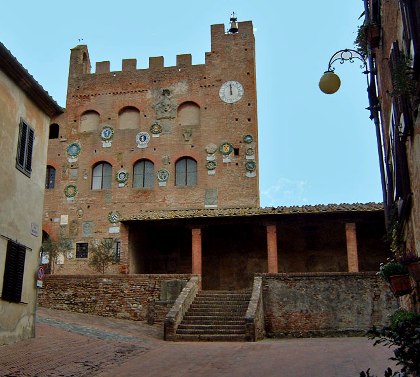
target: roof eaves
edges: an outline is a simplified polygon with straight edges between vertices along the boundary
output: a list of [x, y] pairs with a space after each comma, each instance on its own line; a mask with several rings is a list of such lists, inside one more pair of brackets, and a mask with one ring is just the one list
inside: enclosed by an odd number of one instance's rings
[[50, 117], [63, 113], [64, 109], [60, 106], [57, 103], [34, 78], [19, 62], [4, 45], [0, 41], [0, 69], [4, 71], [6, 75], [10, 77], [33, 101], [35, 103]]

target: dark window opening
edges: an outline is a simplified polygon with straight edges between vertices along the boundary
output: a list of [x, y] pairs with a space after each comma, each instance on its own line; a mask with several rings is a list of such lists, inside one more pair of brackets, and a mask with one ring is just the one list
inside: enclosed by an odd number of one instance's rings
[[88, 258], [88, 243], [76, 243], [76, 258]]
[[48, 189], [53, 189], [55, 185], [55, 181], [56, 169], [53, 167], [48, 165], [46, 169], [46, 173], [45, 188]]
[[25, 246], [19, 244], [10, 240], [9, 239], [7, 246], [6, 257], [3, 280], [2, 299], [8, 301], [17, 303], [21, 302], [21, 297], [23, 282], [24, 270], [26, 251]]
[[118, 239], [116, 240], [115, 241], [115, 262], [119, 263], [118, 262], [120, 261], [121, 249], [121, 243], [119, 239]]
[[49, 130], [49, 139], [58, 139], [59, 137], [59, 125], [57, 124], [51, 124]]

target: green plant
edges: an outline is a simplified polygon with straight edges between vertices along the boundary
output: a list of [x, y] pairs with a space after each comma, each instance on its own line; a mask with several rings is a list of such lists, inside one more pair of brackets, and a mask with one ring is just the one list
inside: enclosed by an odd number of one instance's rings
[[[399, 375], [397, 373], [397, 372], [394, 373], [391, 368], [388, 367], [386, 371], [384, 373], [384, 377], [390, 377]], [[360, 372], [360, 377], [376, 377], [375, 375], [371, 375], [370, 372], [370, 368], [365, 371]]]
[[354, 42], [355, 48], [356, 46], [356, 51], [362, 55], [364, 59], [366, 59], [368, 52], [368, 25], [364, 23], [358, 26], [358, 28], [356, 38]]
[[411, 61], [408, 57], [401, 53], [395, 64], [392, 71], [393, 95], [399, 96], [404, 95], [410, 96], [414, 94], [416, 88], [416, 84], [413, 78], [413, 71], [410, 65]]
[[[374, 346], [380, 344], [389, 347], [393, 347], [394, 356], [389, 359], [395, 361], [398, 366], [402, 366], [401, 371], [392, 373], [391, 368], [386, 369], [385, 376], [405, 376], [408, 374], [420, 375], [420, 315], [402, 310], [399, 310], [391, 316], [391, 325], [377, 330], [374, 326], [367, 334], [370, 339], [375, 339]], [[390, 370], [392, 374], [386, 374]], [[363, 376], [369, 376], [369, 373]], [[360, 375], [362, 376], [363, 371]]]
[[396, 275], [403, 275], [408, 274], [408, 271], [406, 266], [392, 259], [388, 259], [386, 263], [381, 263], [380, 266], [379, 270], [378, 275], [386, 281], [388, 282], [390, 281], [390, 277]]
[[100, 242], [92, 242], [90, 247], [91, 251], [89, 261], [88, 263], [92, 268], [101, 273], [104, 274], [107, 269], [111, 264], [115, 264], [116, 262], [115, 240], [111, 238], [102, 239]]
[[64, 231], [60, 229], [60, 233], [59, 237], [55, 240], [48, 236], [42, 243], [41, 252], [41, 256], [47, 256], [49, 261], [48, 264], [49, 264], [51, 273], [53, 274], [55, 265], [60, 254], [61, 255], [65, 255], [65, 253], [72, 250], [72, 241], [64, 235]]
[[400, 308], [400, 309], [396, 310], [389, 318], [390, 318], [390, 326], [388, 327], [394, 331], [396, 331], [401, 323], [406, 321], [411, 322], [415, 321], [419, 319], [420, 319], [420, 315], [416, 313], [405, 310]]

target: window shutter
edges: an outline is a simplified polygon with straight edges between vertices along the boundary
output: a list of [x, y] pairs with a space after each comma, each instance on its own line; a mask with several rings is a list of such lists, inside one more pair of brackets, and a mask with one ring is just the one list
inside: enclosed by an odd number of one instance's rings
[[28, 126], [23, 122], [21, 122], [20, 127], [20, 134], [18, 147], [17, 160], [18, 165], [22, 168], [26, 167], [25, 166], [25, 149], [27, 136]]
[[29, 173], [31, 172], [32, 168], [32, 156], [34, 140], [34, 130], [30, 128], [29, 128], [27, 145], [26, 162], [25, 166], [25, 170]]
[[9, 240], [7, 247], [6, 261], [5, 265], [2, 298], [9, 301], [14, 302], [20, 302], [23, 283], [24, 267], [25, 261], [26, 251], [25, 247]]

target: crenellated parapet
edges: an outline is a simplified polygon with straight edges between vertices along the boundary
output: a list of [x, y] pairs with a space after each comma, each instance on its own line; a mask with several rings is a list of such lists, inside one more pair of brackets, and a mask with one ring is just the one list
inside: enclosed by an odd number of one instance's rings
[[[247, 44], [252, 52], [254, 49], [254, 43], [253, 26], [251, 21], [239, 22], [239, 32], [235, 34], [226, 33], [224, 24], [211, 25], [211, 47], [212, 51], [206, 53], [206, 64], [212, 54], [222, 55], [233, 54], [232, 49], [241, 48]], [[86, 45], [79, 45], [71, 50], [69, 77], [73, 77], [88, 74], [98, 74], [111, 73], [109, 61], [96, 62], [96, 68], [94, 73], [91, 73], [91, 62], [90, 64], [88, 49]], [[163, 55], [156, 57], [149, 57], [149, 66], [145, 69], [137, 69], [137, 59], [122, 59], [122, 72], [134, 72], [139, 70], [143, 71], [148, 70], [158, 70], [166, 68], [174, 68], [173, 66], [165, 67]], [[182, 68], [192, 66], [192, 58], [191, 54], [181, 54], [176, 56], [176, 68]], [[229, 46], [229, 51], [226, 51], [226, 46]]]

